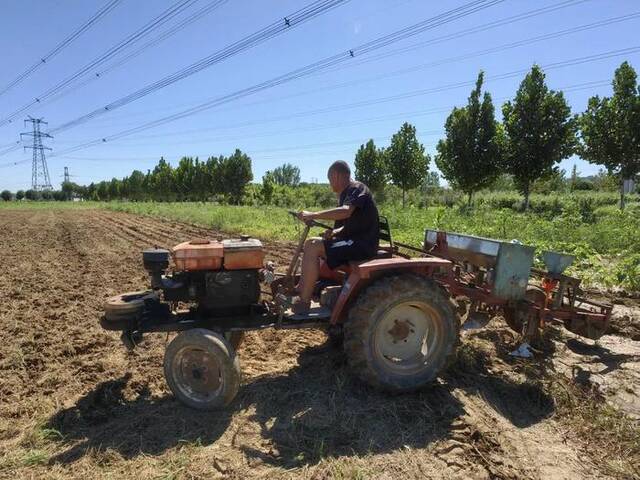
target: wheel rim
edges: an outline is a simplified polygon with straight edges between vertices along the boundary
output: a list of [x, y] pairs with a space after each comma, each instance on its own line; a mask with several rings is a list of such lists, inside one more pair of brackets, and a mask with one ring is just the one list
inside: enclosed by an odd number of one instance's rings
[[224, 385], [224, 380], [218, 359], [212, 353], [197, 347], [184, 347], [178, 351], [172, 363], [172, 372], [177, 386], [181, 393], [190, 399], [197, 402], [205, 402], [217, 397], [222, 390]]
[[394, 305], [385, 312], [378, 323], [374, 335], [374, 350], [384, 367], [391, 370], [396, 374], [407, 375], [413, 374], [428, 366], [430, 360], [435, 353], [440, 335], [441, 315], [429, 305], [423, 302], [415, 302], [411, 301]]

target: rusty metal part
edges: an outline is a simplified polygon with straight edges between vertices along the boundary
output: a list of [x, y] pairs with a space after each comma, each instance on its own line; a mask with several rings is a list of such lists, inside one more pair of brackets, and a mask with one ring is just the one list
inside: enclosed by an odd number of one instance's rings
[[215, 356], [208, 352], [202, 349], [194, 347], [185, 347], [179, 351], [173, 364], [174, 375], [177, 381], [177, 385], [181, 390], [184, 395], [195, 400], [199, 400], [200, 398], [213, 396], [221, 387], [224, 380], [221, 374], [220, 367]]
[[405, 340], [409, 335], [412, 331], [411, 327], [414, 325], [408, 320], [402, 320], [394, 319], [394, 323], [392, 328], [388, 332], [391, 336], [393, 338], [393, 342], [396, 343]]

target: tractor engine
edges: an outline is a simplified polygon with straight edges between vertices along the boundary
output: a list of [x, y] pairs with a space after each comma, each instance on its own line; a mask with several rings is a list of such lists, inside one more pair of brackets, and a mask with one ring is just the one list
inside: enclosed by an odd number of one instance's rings
[[[260, 294], [260, 272], [263, 267], [264, 253], [261, 242], [243, 235], [238, 239], [219, 241], [200, 239], [182, 243], [173, 247], [171, 251], [158, 248], [143, 250], [143, 263], [150, 276], [152, 289], [161, 291], [164, 301], [171, 302], [195, 303], [197, 313], [203, 316], [224, 316], [246, 313], [251, 305], [259, 302]], [[173, 268], [170, 274], [165, 273], [169, 267], [171, 257]]]

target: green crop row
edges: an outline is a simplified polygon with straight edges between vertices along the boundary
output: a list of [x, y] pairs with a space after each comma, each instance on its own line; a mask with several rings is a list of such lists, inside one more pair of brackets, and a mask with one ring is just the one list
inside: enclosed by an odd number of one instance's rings
[[[509, 209], [476, 208], [470, 209], [437, 207], [423, 208], [409, 207], [404, 210], [386, 206], [380, 210], [389, 220], [395, 240], [419, 246], [422, 242], [425, 227], [507, 240], [517, 240], [536, 247], [538, 265], [543, 250], [552, 250], [576, 255], [576, 260], [568, 272], [583, 278], [587, 284], [605, 287], [619, 287], [640, 292], [640, 209], [634, 206], [621, 213], [615, 206], [597, 207], [585, 214], [576, 202], [568, 202], [553, 218], [534, 213], [519, 213]], [[286, 208], [214, 205], [206, 203], [152, 203], [112, 202], [101, 205], [109, 209], [194, 223], [230, 233], [246, 233], [266, 240], [296, 240], [300, 225], [288, 215]]]

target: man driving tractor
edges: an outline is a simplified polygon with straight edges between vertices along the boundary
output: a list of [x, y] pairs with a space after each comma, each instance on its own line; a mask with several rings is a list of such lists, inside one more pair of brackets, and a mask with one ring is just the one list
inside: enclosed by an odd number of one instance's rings
[[339, 207], [317, 212], [302, 211], [298, 213], [298, 218], [304, 222], [315, 220], [335, 220], [334, 228], [326, 231], [322, 238], [315, 237], [307, 240], [304, 245], [301, 278], [297, 289], [300, 296], [292, 307], [294, 314], [305, 314], [309, 312], [311, 299], [315, 285], [319, 277], [321, 258], [325, 260], [328, 267], [334, 269], [351, 261], [361, 261], [375, 257], [379, 242], [379, 219], [377, 207], [369, 189], [365, 184], [351, 179], [351, 169], [345, 161], [336, 161], [328, 169], [328, 178], [332, 191], [339, 195]]

